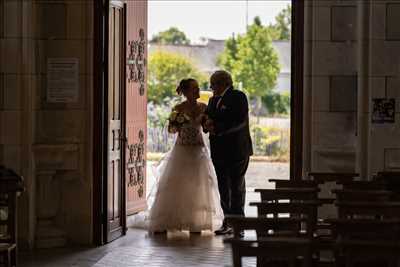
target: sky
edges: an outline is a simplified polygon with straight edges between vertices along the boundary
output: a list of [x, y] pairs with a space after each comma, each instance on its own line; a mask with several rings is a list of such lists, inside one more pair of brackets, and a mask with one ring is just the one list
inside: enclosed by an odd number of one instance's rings
[[[214, 39], [227, 39], [234, 33], [244, 33], [246, 28], [246, 0], [177, 0], [173, 1], [169, 0], [148, 0], [148, 9], [148, 37], [150, 38], [158, 32], [166, 30], [171, 27], [174, 26], [184, 32], [189, 39], [195, 42], [199, 40], [203, 37]], [[248, 12], [248, 20], [250, 25], [255, 16], [259, 16], [263, 24], [268, 24], [274, 22], [275, 16], [291, 2], [290, 0], [247, 0]]]

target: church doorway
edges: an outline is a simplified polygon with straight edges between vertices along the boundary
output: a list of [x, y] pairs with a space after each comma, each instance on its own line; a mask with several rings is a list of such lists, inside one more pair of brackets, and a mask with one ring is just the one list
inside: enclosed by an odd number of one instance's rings
[[[126, 216], [146, 209], [146, 159], [147, 127], [147, 55], [147, 29], [148, 1], [140, 1], [104, 0], [95, 2], [95, 48], [93, 61], [95, 73], [94, 83], [95, 93], [94, 97], [95, 119], [93, 143], [94, 148], [93, 235], [96, 244], [104, 244], [126, 234], [127, 228]], [[290, 179], [297, 179], [302, 177], [302, 138], [303, 80], [303, 38], [304, 20], [303, 1], [292, 1], [291, 78], [290, 133]]]

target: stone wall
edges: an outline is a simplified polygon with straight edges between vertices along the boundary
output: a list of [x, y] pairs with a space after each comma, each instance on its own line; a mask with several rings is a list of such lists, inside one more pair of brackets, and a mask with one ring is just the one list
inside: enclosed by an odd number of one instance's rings
[[[310, 0], [306, 2], [305, 49], [305, 92], [304, 171], [309, 171], [360, 172], [364, 179], [368, 179], [378, 171], [399, 169], [400, 163], [399, 115], [399, 80], [400, 28], [398, 23], [400, 16], [400, 1], [326, 1]], [[388, 107], [392, 104], [392, 98], [395, 102], [394, 123], [390, 117], [379, 117], [377, 112], [373, 113], [373, 104]], [[391, 112], [389, 107], [386, 111]]]
[[[400, 0], [387, 1], [383, 0], [325, 0], [305, 0], [305, 69], [304, 92], [304, 145], [303, 164], [304, 176], [310, 171], [319, 172], [358, 172], [361, 179], [368, 180], [378, 171], [399, 170], [400, 164], [399, 114], [400, 56]], [[333, 183], [328, 183], [322, 189], [321, 196], [332, 197], [330, 190], [337, 186]], [[336, 209], [324, 207], [320, 211], [323, 217], [335, 216]]]
[[[368, 72], [369, 84], [369, 102], [365, 103], [366, 107], [366, 117], [370, 118], [367, 127], [368, 159], [365, 163], [365, 171], [370, 175], [378, 171], [385, 170], [395, 170], [400, 168], [400, 98], [400, 1], [385, 1], [381, 0], [372, 2], [369, 7], [370, 11], [369, 21], [370, 25], [370, 31], [367, 39], [369, 46], [369, 51], [366, 51], [370, 59]], [[394, 98], [395, 104], [394, 122], [380, 123], [375, 123], [377, 112], [374, 113], [374, 105], [376, 108], [378, 97], [387, 101]]]
[[357, 28], [357, 10], [355, 1], [306, 1], [306, 8], [305, 65], [305, 136], [309, 139], [305, 143], [305, 171], [354, 171], [356, 159], [357, 99], [357, 42], [356, 38]]
[[[1, 55], [0, 84], [0, 163], [15, 170], [25, 178], [27, 189], [20, 198], [19, 219], [19, 235], [22, 246], [33, 247], [61, 246], [67, 243], [90, 243], [92, 239], [91, 221], [92, 177], [91, 125], [92, 121], [92, 87], [93, 73], [92, 62], [93, 40], [93, 1], [47, 1], [9, 0], [0, 2], [0, 47]], [[48, 59], [63, 61], [71, 59], [78, 64], [77, 86], [73, 87], [76, 98], [55, 99], [46, 95], [57, 86], [50, 85], [48, 72]]]

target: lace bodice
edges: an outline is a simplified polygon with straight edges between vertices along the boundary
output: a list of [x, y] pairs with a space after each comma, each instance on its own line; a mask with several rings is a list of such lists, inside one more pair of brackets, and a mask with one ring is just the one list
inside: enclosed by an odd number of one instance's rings
[[195, 118], [191, 118], [190, 123], [185, 124], [181, 129], [178, 134], [177, 141], [176, 141], [178, 145], [197, 146], [204, 146], [204, 142], [202, 134], [201, 118], [201, 114]]

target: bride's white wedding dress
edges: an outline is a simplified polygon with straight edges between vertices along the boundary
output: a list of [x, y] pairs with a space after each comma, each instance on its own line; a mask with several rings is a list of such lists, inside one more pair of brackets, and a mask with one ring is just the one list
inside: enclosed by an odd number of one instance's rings
[[146, 219], [149, 231], [154, 232], [168, 230], [187, 230], [197, 232], [203, 230], [213, 230], [220, 227], [223, 217], [223, 213], [220, 204], [217, 181], [215, 171], [210, 158], [208, 149], [204, 142], [201, 126], [201, 114], [195, 118], [191, 118], [190, 123], [185, 124], [180, 131], [173, 148], [162, 160], [158, 168], [158, 184], [156, 193], [148, 215]]

